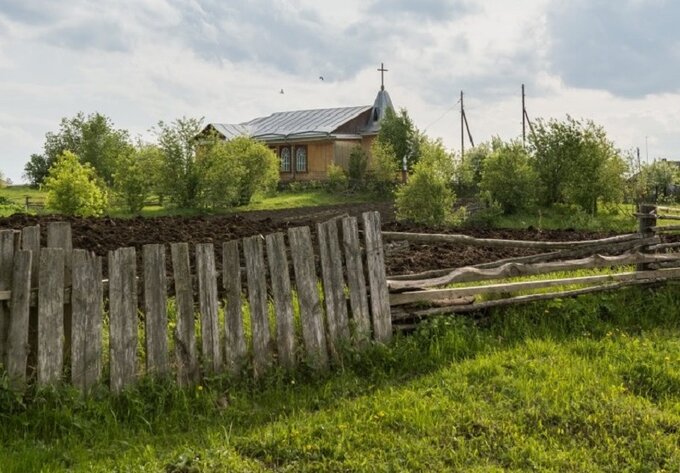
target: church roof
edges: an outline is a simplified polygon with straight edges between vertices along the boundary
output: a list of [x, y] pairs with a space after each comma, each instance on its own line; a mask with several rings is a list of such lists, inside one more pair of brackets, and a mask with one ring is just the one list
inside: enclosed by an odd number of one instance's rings
[[[210, 123], [207, 128], [211, 127], [227, 139], [245, 135], [265, 141], [271, 141], [292, 138], [318, 138], [330, 136], [336, 132], [343, 135], [359, 136], [365, 134], [376, 134], [379, 129], [379, 123], [385, 115], [386, 108], [392, 108], [392, 102], [387, 92], [382, 87], [376, 98], [373, 106], [369, 105], [358, 106], [279, 112], [238, 124]], [[343, 127], [361, 116], [365, 114], [367, 118]]]

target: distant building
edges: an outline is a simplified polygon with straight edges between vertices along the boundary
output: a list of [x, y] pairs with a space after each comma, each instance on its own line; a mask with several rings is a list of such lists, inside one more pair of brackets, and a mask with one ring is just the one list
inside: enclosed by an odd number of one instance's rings
[[265, 143], [275, 151], [280, 160], [280, 181], [325, 180], [329, 165], [333, 163], [347, 169], [351, 150], [358, 145], [370, 155], [371, 144], [380, 130], [380, 124], [388, 108], [394, 109], [388, 92], [381, 86], [373, 105], [279, 112], [263, 117], [259, 117], [243, 123], [235, 124], [209, 123], [202, 133], [216, 133], [226, 140], [239, 136], [249, 136]]

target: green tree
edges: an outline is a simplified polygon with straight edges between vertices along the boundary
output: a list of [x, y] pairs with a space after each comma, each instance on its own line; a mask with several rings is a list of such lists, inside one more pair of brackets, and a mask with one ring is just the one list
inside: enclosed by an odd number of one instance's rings
[[385, 115], [380, 123], [380, 129], [377, 138], [382, 144], [390, 145], [394, 153], [394, 158], [398, 169], [402, 169], [403, 160], [406, 156], [407, 164], [407, 169], [410, 171], [418, 160], [420, 153], [419, 149], [422, 138], [416, 129], [406, 109], [401, 108], [398, 114], [390, 108], [386, 108]]
[[642, 165], [638, 177], [643, 197], [649, 199], [656, 201], [667, 199], [671, 194], [673, 189], [680, 181], [680, 172], [677, 167], [665, 160], [658, 160], [653, 163]]
[[539, 119], [529, 139], [533, 153], [533, 164], [539, 179], [539, 195], [543, 204], [550, 205], [559, 202], [575, 204], [590, 214], [596, 214], [598, 199], [617, 200], [621, 198], [624, 186], [623, 181], [626, 165], [620, 154], [609, 140], [603, 128], [590, 121], [578, 121], [568, 116], [565, 121], [551, 120], [547, 122]]
[[391, 195], [396, 185], [396, 180], [398, 169], [394, 151], [391, 145], [378, 140], [374, 140], [371, 146], [371, 156], [369, 164], [368, 182], [368, 186], [371, 190], [379, 195], [386, 196]]
[[455, 177], [455, 189], [459, 197], [472, 197], [479, 194], [483, 171], [484, 162], [493, 150], [492, 145], [488, 143], [482, 143], [467, 151], [460, 160], [456, 168]]
[[171, 203], [181, 208], [192, 208], [197, 206], [200, 178], [195, 163], [196, 148], [199, 142], [197, 137], [202, 128], [202, 119], [182, 117], [168, 124], [161, 121], [154, 130], [157, 136], [158, 146], [162, 154], [162, 161], [159, 174], [159, 189], [162, 194], [168, 197]]
[[415, 164], [407, 182], [396, 191], [395, 203], [397, 218], [427, 225], [436, 225], [453, 223], [455, 219], [453, 208], [455, 200], [455, 194], [452, 188], [454, 173], [453, 157], [446, 151], [440, 141], [431, 141], [427, 140], [422, 143], [420, 160]]
[[107, 204], [105, 187], [99, 182], [94, 168], [88, 164], [82, 164], [76, 155], [66, 150], [50, 169], [44, 183], [44, 188], [47, 192], [46, 201], [46, 207], [66, 215], [89, 216], [95, 216], [103, 214]]
[[158, 147], [151, 145], [140, 145], [132, 149], [128, 153], [120, 156], [116, 163], [114, 176], [114, 191], [124, 202], [127, 209], [130, 213], [137, 213], [141, 211], [145, 202], [156, 189], [159, 179], [162, 160], [162, 154]]
[[237, 137], [228, 141], [228, 147], [233, 154], [238, 157], [244, 168], [244, 173], [240, 181], [239, 200], [240, 205], [247, 205], [256, 192], [266, 193], [274, 190], [279, 180], [279, 160], [275, 152], [263, 143], [248, 137]]
[[537, 179], [528, 154], [520, 142], [514, 141], [500, 144], [484, 161], [480, 186], [481, 192], [489, 197], [491, 201], [499, 204], [505, 214], [510, 214], [522, 209], [530, 207], [534, 204], [535, 188]]
[[99, 113], [95, 113], [85, 116], [82, 112], [71, 118], [62, 118], [58, 133], [48, 132], [45, 137], [44, 149], [43, 154], [33, 154], [24, 169], [25, 175], [34, 186], [40, 185], [44, 180], [50, 168], [65, 151], [69, 151], [77, 155], [81, 162], [90, 164], [97, 173], [110, 186], [113, 182], [113, 175], [115, 171], [115, 164], [118, 158], [128, 153], [131, 147], [127, 131], [115, 129], [111, 119]]
[[355, 188], [359, 188], [364, 186], [366, 180], [369, 162], [368, 155], [362, 148], [361, 146], [355, 146], [350, 152], [347, 177], [348, 177], [350, 185]]

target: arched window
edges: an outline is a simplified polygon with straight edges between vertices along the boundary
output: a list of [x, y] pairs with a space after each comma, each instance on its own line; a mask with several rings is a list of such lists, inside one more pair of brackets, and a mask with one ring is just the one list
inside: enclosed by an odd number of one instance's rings
[[280, 171], [286, 173], [291, 173], [291, 152], [290, 147], [280, 147]]
[[307, 172], [307, 150], [306, 146], [299, 146], [295, 148], [296, 162], [296, 166], [295, 168], [296, 172]]

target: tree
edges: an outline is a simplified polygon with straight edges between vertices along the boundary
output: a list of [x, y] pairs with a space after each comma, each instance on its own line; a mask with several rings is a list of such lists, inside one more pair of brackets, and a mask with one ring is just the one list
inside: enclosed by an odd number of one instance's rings
[[576, 204], [590, 214], [596, 214], [598, 199], [617, 200], [621, 198], [623, 191], [623, 178], [626, 168], [624, 160], [608, 139], [603, 128], [590, 121], [581, 122], [568, 116], [565, 121], [552, 120], [547, 122], [539, 119], [530, 138], [530, 142], [533, 153], [533, 164], [540, 182], [539, 193], [543, 204], [550, 205], [559, 202]]
[[420, 153], [419, 148], [422, 138], [414, 126], [412, 121], [408, 115], [407, 110], [402, 108], [398, 114], [390, 108], [386, 108], [385, 115], [380, 123], [380, 130], [376, 139], [383, 144], [387, 144], [391, 146], [394, 153], [394, 158], [398, 169], [402, 169], [403, 160], [406, 156], [407, 168], [410, 171], [418, 160]]
[[536, 177], [535, 172], [531, 165], [530, 157], [520, 142], [515, 141], [498, 145], [495, 150], [484, 160], [480, 189], [482, 193], [488, 195], [491, 200], [498, 203], [505, 214], [510, 214], [522, 209], [530, 207], [534, 202], [534, 191], [536, 183]]
[[103, 185], [99, 182], [93, 167], [88, 164], [81, 164], [77, 156], [69, 151], [65, 151], [50, 169], [44, 183], [44, 188], [47, 192], [46, 207], [67, 215], [88, 216], [102, 215], [106, 207], [106, 194]]
[[675, 187], [680, 181], [680, 172], [677, 167], [665, 160], [658, 160], [651, 164], [646, 164], [642, 165], [638, 177], [643, 197], [657, 201], [666, 199], [672, 192]]
[[196, 168], [195, 161], [196, 147], [198, 143], [197, 137], [202, 128], [202, 119], [182, 117], [169, 124], [161, 121], [155, 130], [158, 140], [158, 146], [162, 154], [162, 162], [160, 168], [159, 187], [162, 194], [169, 197], [170, 201], [178, 207], [191, 208], [197, 205], [199, 186], [199, 175]]
[[6, 179], [2, 171], [0, 171], [0, 188], [3, 188], [7, 186], [8, 184], [8, 179]]
[[348, 167], [348, 177], [350, 185], [355, 188], [360, 188], [365, 184], [369, 161], [367, 153], [363, 150], [361, 146], [355, 146], [350, 153]]
[[242, 164], [244, 169], [244, 173], [240, 180], [239, 199], [240, 205], [247, 205], [250, 201], [253, 195], [257, 192], [265, 193], [274, 190], [279, 180], [279, 160], [274, 151], [273, 151], [263, 143], [248, 137], [237, 137], [228, 141], [227, 144], [229, 151], [236, 156]]
[[396, 178], [398, 170], [394, 151], [391, 145], [376, 139], [371, 146], [371, 158], [369, 164], [368, 184], [370, 189], [380, 195], [384, 196], [391, 195], [396, 184]]
[[478, 195], [482, 178], [484, 162], [492, 152], [492, 145], [488, 143], [481, 143], [464, 154], [456, 168], [455, 179], [455, 188], [459, 197], [472, 197]]
[[59, 131], [55, 133], [48, 132], [45, 137], [44, 150], [43, 154], [33, 154], [24, 169], [26, 176], [33, 185], [40, 185], [46, 176], [49, 169], [65, 151], [69, 151], [77, 156], [82, 163], [90, 164], [97, 173], [110, 186], [113, 182], [113, 176], [117, 159], [129, 152], [131, 147], [127, 131], [115, 129], [111, 119], [97, 112], [86, 116], [82, 112], [71, 118], [62, 118]]
[[423, 142], [421, 149], [421, 158], [414, 166], [408, 182], [399, 188], [396, 193], [395, 200], [396, 213], [398, 218], [428, 225], [438, 225], [448, 223], [453, 223], [455, 215], [453, 209], [455, 194], [452, 189], [454, 173], [453, 158], [444, 148], [440, 141], [427, 141]]
[[125, 203], [127, 209], [131, 214], [140, 212], [149, 196], [156, 190], [162, 161], [161, 151], [156, 146], [139, 144], [128, 153], [119, 157], [116, 163], [114, 177], [114, 190]]

